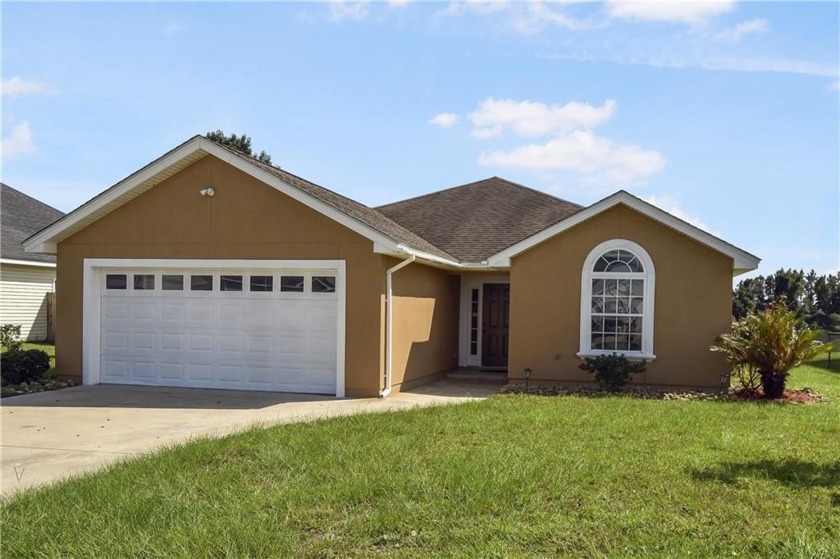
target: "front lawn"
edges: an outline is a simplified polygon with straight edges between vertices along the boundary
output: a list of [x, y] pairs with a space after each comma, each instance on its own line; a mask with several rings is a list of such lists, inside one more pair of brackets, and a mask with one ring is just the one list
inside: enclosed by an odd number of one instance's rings
[[833, 398], [829, 403], [801, 405], [506, 395], [471, 404], [359, 416], [255, 430], [220, 440], [204, 440], [111, 468], [107, 471], [20, 495], [2, 506], [2, 556], [139, 557], [307, 557], [391, 555], [493, 557], [523, 556], [634, 557], [839, 557], [840, 548], [840, 374], [818, 364], [795, 371], [792, 386], [809, 386]]

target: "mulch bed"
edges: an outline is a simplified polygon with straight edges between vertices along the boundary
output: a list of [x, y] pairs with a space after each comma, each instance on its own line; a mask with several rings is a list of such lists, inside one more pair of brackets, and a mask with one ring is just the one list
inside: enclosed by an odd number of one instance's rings
[[820, 403], [825, 401], [825, 397], [809, 388], [800, 389], [786, 389], [781, 398], [773, 399], [766, 399], [762, 391], [745, 389], [733, 390], [730, 393], [733, 398], [739, 400], [756, 401], [760, 401], [784, 404], [797, 404]]
[[77, 382], [73, 380], [44, 379], [39, 381], [26, 382], [15, 385], [5, 385], [0, 388], [0, 398], [3, 398], [20, 395], [61, 389], [70, 387], [77, 386]]
[[499, 391], [503, 394], [527, 394], [547, 396], [566, 396], [571, 395], [589, 397], [603, 397], [620, 395], [646, 399], [675, 400], [732, 401], [744, 401], [786, 404], [812, 404], [825, 402], [826, 398], [819, 393], [809, 388], [785, 390], [783, 397], [776, 399], [766, 399], [761, 391], [738, 389], [711, 391], [664, 389], [652, 387], [629, 386], [619, 391], [608, 391], [600, 389], [597, 385], [563, 386], [550, 386], [540, 385], [527, 387], [522, 384], [509, 384]]

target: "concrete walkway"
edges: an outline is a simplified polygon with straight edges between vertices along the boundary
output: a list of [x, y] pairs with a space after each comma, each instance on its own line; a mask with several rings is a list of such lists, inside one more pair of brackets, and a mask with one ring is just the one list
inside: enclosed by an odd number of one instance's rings
[[340, 399], [329, 397], [279, 393], [105, 385], [85, 386], [2, 399], [2, 465], [0, 482], [4, 496], [24, 488], [51, 482], [64, 477], [94, 470], [108, 463], [199, 437], [220, 436], [258, 424], [270, 425], [359, 413], [406, 409], [417, 406], [453, 404], [483, 398], [496, 392], [501, 386], [498, 382], [475, 380], [444, 380], [384, 399]]

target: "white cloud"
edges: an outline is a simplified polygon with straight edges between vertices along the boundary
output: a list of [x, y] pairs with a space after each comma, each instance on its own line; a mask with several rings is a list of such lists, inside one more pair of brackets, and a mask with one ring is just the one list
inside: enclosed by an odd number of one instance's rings
[[647, 202], [663, 210], [688, 223], [717, 236], [721, 236], [717, 232], [713, 230], [704, 222], [700, 219], [689, 214], [681, 208], [675, 197], [668, 195], [661, 196], [651, 195], [643, 198]]
[[412, 1], [410, 0], [387, 0], [387, 3], [389, 7], [400, 8], [405, 7]]
[[337, 0], [329, 3], [329, 16], [332, 21], [337, 22], [348, 20], [361, 20], [366, 18], [368, 14], [368, 8], [367, 1], [351, 1]]
[[552, 25], [569, 29], [584, 29], [587, 25], [563, 12], [561, 8], [552, 7], [543, 2], [529, 2], [524, 5], [525, 10], [518, 15], [514, 20], [514, 27], [521, 32], [527, 34], [532, 34], [540, 31], [546, 27]]
[[730, 28], [725, 29], [714, 36], [715, 40], [724, 42], [735, 43], [739, 42], [743, 37], [749, 34], [765, 32], [769, 28], [767, 20], [763, 19], [755, 19], [740, 23]]
[[665, 165], [665, 159], [660, 153], [631, 145], [622, 145], [603, 137], [598, 136], [589, 130], [577, 130], [572, 133], [557, 137], [544, 144], [529, 144], [509, 150], [486, 151], [479, 156], [479, 164], [489, 166], [511, 167], [538, 170], [560, 170], [576, 172], [584, 177], [587, 181], [612, 185], [625, 185], [642, 181], [648, 177], [661, 171]]
[[730, 11], [735, 5], [734, 0], [708, 0], [699, 2], [681, 1], [659, 1], [655, 2], [647, 1], [628, 2], [623, 0], [608, 0], [606, 8], [608, 15], [614, 18], [627, 19], [641, 21], [652, 21], [697, 24], [701, 24], [714, 17]]
[[441, 113], [431, 118], [428, 122], [431, 124], [444, 128], [449, 128], [458, 122], [459, 118], [457, 114], [451, 113]]
[[21, 155], [33, 153], [37, 150], [33, 140], [33, 136], [28, 123], [24, 121], [13, 128], [10, 138], [2, 138], [2, 145], [0, 149], [2, 152], [2, 159], [5, 160]]
[[581, 128], [594, 128], [613, 116], [617, 106], [615, 100], [608, 100], [600, 107], [578, 102], [572, 102], [562, 105], [548, 105], [536, 102], [489, 98], [481, 103], [468, 117], [474, 127], [472, 135], [482, 139], [499, 136], [507, 129], [512, 130], [516, 135], [528, 137], [562, 133]]
[[465, 0], [467, 1], [458, 1], [450, 2], [442, 13], [445, 15], [456, 15], [464, 13], [475, 13], [480, 15], [484, 15], [501, 12], [510, 8], [510, 3], [506, 1]]
[[174, 35], [179, 32], [182, 28], [181, 24], [177, 22], [172, 21], [168, 22], [164, 25], [163, 31], [165, 36], [170, 37]]
[[767, 58], [725, 57], [663, 55], [634, 56], [626, 55], [596, 55], [588, 54], [553, 54], [545, 55], [546, 58], [556, 60], [571, 60], [579, 62], [601, 62], [606, 61], [616, 64], [649, 66], [659, 68], [685, 69], [692, 68], [715, 71], [762, 72], [785, 73], [836, 78], [839, 72], [836, 64], [832, 64], [791, 59]]
[[23, 79], [19, 76], [15, 76], [10, 79], [2, 81], [2, 94], [5, 96], [10, 96], [30, 94], [39, 94], [48, 92], [49, 88], [48, 84], [42, 82], [28, 81]]
[[582, 29], [591, 27], [590, 23], [575, 19], [563, 11], [566, 5], [579, 3], [575, 1], [558, 1], [546, 2], [538, 1], [520, 2], [470, 0], [451, 3], [439, 13], [449, 16], [471, 14], [485, 17], [500, 15], [504, 17], [503, 24], [512, 26], [516, 31], [529, 35], [537, 33], [550, 26], [555, 26], [570, 29]]

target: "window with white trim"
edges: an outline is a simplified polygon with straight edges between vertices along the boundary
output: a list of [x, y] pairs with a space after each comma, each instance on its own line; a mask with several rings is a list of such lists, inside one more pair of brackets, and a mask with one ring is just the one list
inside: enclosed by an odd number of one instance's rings
[[653, 358], [653, 311], [655, 274], [653, 263], [646, 251], [639, 244], [623, 239], [616, 239], [599, 244], [587, 257], [582, 272], [582, 282], [580, 354], [584, 356], [615, 353], [638, 357]]

